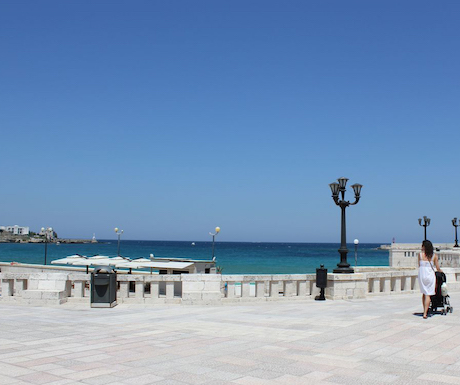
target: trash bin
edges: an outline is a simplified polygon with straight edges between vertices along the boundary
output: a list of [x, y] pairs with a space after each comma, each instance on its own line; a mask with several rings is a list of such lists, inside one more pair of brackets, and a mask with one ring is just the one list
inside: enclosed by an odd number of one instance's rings
[[117, 302], [116, 294], [117, 290], [117, 278], [116, 273], [112, 267], [106, 266], [102, 266], [98, 267], [95, 267], [91, 275], [91, 307], [98, 308], [110, 308], [116, 306]]
[[324, 268], [324, 264], [319, 266], [321, 267], [316, 269], [316, 287], [320, 288], [320, 295], [315, 297], [315, 300], [325, 300], [324, 290], [327, 286], [327, 269]]

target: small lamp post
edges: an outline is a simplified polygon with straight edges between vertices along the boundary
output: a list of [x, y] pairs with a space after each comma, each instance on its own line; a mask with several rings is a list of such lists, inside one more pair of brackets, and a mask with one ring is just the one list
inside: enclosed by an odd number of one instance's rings
[[459, 247], [458, 243], [457, 234], [457, 228], [460, 224], [460, 220], [458, 225], [457, 223], [457, 218], [453, 218], [452, 220], [452, 224], [455, 228], [455, 243], [454, 247]]
[[123, 230], [118, 230], [120, 229], [116, 227], [114, 230], [118, 237], [117, 255], [118, 256], [120, 256], [120, 239], [121, 235], [123, 232]]
[[220, 231], [220, 227], [216, 227], [215, 229], [215, 233], [210, 233], [212, 232], [208, 233], [212, 236], [212, 258], [214, 261], [214, 251], [215, 237]]
[[48, 264], [47, 263], [47, 245], [52, 236], [53, 229], [50, 227], [46, 229], [47, 228], [42, 227], [41, 230], [45, 237], [45, 246], [44, 261], [44, 265]]
[[[355, 200], [352, 204], [349, 201], [345, 201], [345, 197], [346, 185], [348, 179], [343, 177], [338, 179], [338, 183], [334, 182], [334, 183], [329, 184], [332, 193], [332, 197], [337, 206], [341, 207], [341, 246], [339, 250], [340, 256], [340, 262], [341, 263], [337, 264], [337, 268], [332, 271], [335, 273], [354, 273], [353, 269], [347, 261], [347, 255], [348, 251], [346, 243], [346, 222], [345, 211], [348, 206], [357, 204], [360, 198], [360, 193], [363, 186], [360, 184], [355, 184], [351, 186], [353, 188], [355, 196]], [[339, 201], [339, 192], [341, 194], [341, 198]]]
[[426, 229], [430, 224], [431, 219], [426, 216], [424, 216], [423, 219], [424, 223], [422, 225], [422, 220], [420, 217], [418, 220], [420, 226], [424, 227], [424, 240], [427, 240], [427, 234]]
[[354, 240], [355, 252], [355, 268], [357, 265], [357, 261], [358, 255], [357, 253], [359, 241], [360, 240], [356, 239]]

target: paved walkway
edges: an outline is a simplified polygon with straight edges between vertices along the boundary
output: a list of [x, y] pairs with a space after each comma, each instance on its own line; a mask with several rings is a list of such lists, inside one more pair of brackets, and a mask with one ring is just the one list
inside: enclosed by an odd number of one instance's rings
[[451, 300], [452, 305], [458, 304], [458, 312], [446, 316], [436, 315], [426, 320], [413, 313], [421, 311], [421, 295], [395, 295], [364, 300], [319, 302], [311, 301], [276, 302], [246, 305], [229, 305], [217, 307], [179, 306], [140, 306], [120, 305], [112, 309], [94, 309], [81, 305], [65, 305], [53, 308], [17, 306], [0, 303], [0, 384], [221, 384], [430, 384], [437, 383], [460, 384], [460, 293], [453, 293]]

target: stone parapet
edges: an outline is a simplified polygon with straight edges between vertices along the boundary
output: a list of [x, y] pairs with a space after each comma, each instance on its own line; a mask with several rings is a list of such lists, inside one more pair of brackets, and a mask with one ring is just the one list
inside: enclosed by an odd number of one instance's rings
[[186, 274], [180, 276], [182, 283], [182, 304], [191, 305], [197, 304], [208, 305], [218, 305], [222, 303], [221, 300], [222, 296], [221, 291], [221, 275], [215, 274]]
[[[117, 303], [154, 305], [158, 304], [217, 305], [246, 302], [250, 303], [268, 301], [286, 301], [314, 299], [319, 293], [316, 283], [316, 275], [312, 274], [233, 275], [206, 274], [161, 275], [155, 274], [117, 274]], [[17, 271], [11, 267], [0, 273], [1, 287], [1, 300], [32, 305], [57, 305], [66, 301], [80, 303], [90, 303], [91, 275], [79, 271], [43, 272], [41, 267], [27, 269], [19, 265]], [[327, 274], [327, 287], [325, 291], [326, 298], [334, 300], [355, 299], [383, 295], [418, 293], [419, 289], [417, 276], [418, 271], [414, 268], [359, 267], [354, 274]], [[449, 291], [460, 291], [460, 268], [442, 268], [446, 274]]]
[[327, 278], [328, 280], [328, 286], [326, 289], [326, 298], [331, 299], [345, 299], [366, 298], [367, 289], [367, 281], [365, 273], [355, 273], [353, 274], [328, 274]]
[[[389, 266], [396, 268], [418, 268], [418, 256], [421, 251], [421, 243], [416, 244], [400, 243], [393, 243], [389, 249]], [[441, 268], [447, 267], [460, 268], [460, 252], [459, 248], [455, 248], [453, 244], [434, 243], [433, 245], [435, 249], [435, 253], [437, 254]]]

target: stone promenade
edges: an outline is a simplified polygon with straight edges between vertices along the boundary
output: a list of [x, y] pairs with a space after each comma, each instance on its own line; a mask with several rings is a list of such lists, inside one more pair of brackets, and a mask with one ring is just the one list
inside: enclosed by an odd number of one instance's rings
[[229, 305], [212, 307], [171, 305], [165, 306], [120, 305], [112, 309], [92, 309], [84, 305], [66, 304], [59, 307], [27, 307], [0, 303], [0, 384], [225, 384], [431, 384], [435, 383], [460, 384], [460, 293], [453, 293], [451, 300], [455, 312], [446, 316], [436, 315], [426, 320], [421, 319], [421, 295], [393, 295], [361, 300], [316, 302], [311, 300]]

